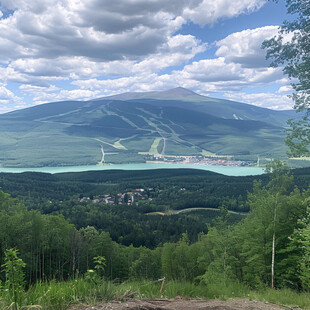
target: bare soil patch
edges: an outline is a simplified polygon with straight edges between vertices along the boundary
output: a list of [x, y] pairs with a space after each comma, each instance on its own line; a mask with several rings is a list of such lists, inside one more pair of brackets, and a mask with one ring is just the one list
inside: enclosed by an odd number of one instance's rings
[[240, 310], [269, 310], [292, 309], [287, 307], [281, 307], [277, 305], [256, 300], [240, 299], [232, 299], [227, 301], [213, 300], [187, 299], [179, 298], [174, 299], [131, 299], [122, 302], [118, 301], [114, 301], [96, 306], [75, 306], [69, 309], [72, 310]]

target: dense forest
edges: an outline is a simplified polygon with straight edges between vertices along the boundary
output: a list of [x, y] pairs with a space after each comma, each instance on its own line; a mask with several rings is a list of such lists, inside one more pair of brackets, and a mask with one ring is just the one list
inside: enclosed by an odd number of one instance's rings
[[[43, 214], [56, 215], [61, 215], [78, 229], [90, 226], [101, 232], [108, 232], [112, 240], [124, 245], [145, 246], [152, 249], [167, 242], [177, 242], [186, 231], [190, 242], [197, 242], [199, 233], [208, 233], [208, 228], [206, 224], [213, 225], [214, 220], [219, 214], [220, 207], [237, 213], [230, 213], [227, 220], [229, 225], [238, 222], [246, 215], [250, 208], [247, 198], [247, 193], [252, 191], [254, 181], [260, 179], [265, 185], [271, 177], [267, 174], [259, 176], [235, 177], [230, 177], [210, 172], [190, 169], [168, 170], [137, 171], [94, 171], [90, 172], [58, 174], [54, 175], [41, 173], [0, 174], [0, 185], [3, 191], [24, 202], [28, 210], [37, 210]], [[307, 169], [300, 169], [293, 172], [295, 176], [295, 183], [302, 189], [308, 186], [310, 178]], [[190, 212], [181, 212], [189, 209], [193, 210]], [[292, 184], [290, 190], [294, 189]]]
[[[105, 259], [104, 278], [123, 280], [133, 278], [156, 279], [164, 276], [169, 279], [187, 280], [205, 284], [222, 278], [241, 282], [253, 287], [269, 286], [273, 280], [275, 288], [288, 287], [300, 290], [308, 290], [310, 281], [309, 266], [309, 214], [310, 191], [294, 186], [294, 176], [280, 169], [266, 176], [262, 176], [263, 182], [254, 179], [251, 192], [240, 193], [240, 184], [244, 184], [245, 192], [254, 177], [238, 178], [229, 178], [213, 174], [201, 176], [188, 180], [187, 172], [183, 176], [161, 177], [155, 175], [142, 183], [133, 177], [132, 185], [121, 172], [113, 172], [109, 177], [98, 174], [97, 180], [91, 172], [92, 185], [89, 181], [90, 176], [86, 173], [77, 174], [74, 182], [66, 180], [66, 175], [25, 174], [19, 175], [1, 175], [2, 189], [11, 188], [11, 193], [20, 199], [13, 198], [8, 194], [0, 193], [0, 239], [1, 249], [0, 264], [4, 265], [4, 254], [6, 249], [14, 248], [19, 250], [20, 256], [25, 263], [25, 271], [26, 283], [30, 284], [40, 280], [67, 279], [84, 274], [95, 266], [94, 258], [99, 256]], [[201, 210], [181, 215], [143, 215], [144, 204], [132, 205], [125, 204], [109, 205], [104, 203], [80, 202], [86, 191], [95, 195], [97, 190], [114, 190], [119, 191], [135, 187], [164, 188], [179, 186], [193, 191], [199, 197], [199, 193], [216, 181], [229, 184], [242, 197], [246, 197], [244, 201], [249, 210], [248, 215], [236, 217], [232, 220], [233, 214], [229, 213], [229, 206], [220, 204], [228, 197], [232, 200], [233, 196], [220, 196], [219, 204], [220, 210], [204, 216]], [[308, 181], [307, 171], [295, 171], [295, 183]], [[67, 190], [73, 195], [60, 202], [62, 192]], [[113, 230], [119, 230], [119, 235], [112, 236], [105, 229], [105, 225]], [[38, 190], [27, 195], [28, 185]], [[47, 199], [52, 199], [47, 209], [43, 207]], [[167, 205], [175, 198], [167, 195]], [[134, 234], [133, 242], [136, 246], [130, 243], [130, 233]], [[150, 203], [156, 203], [152, 200], [145, 203], [147, 209]], [[56, 187], [55, 196], [50, 197]], [[32, 207], [41, 200], [37, 208]], [[4, 273], [1, 280], [5, 282]], [[116, 184], [117, 173], [119, 182]], [[21, 198], [25, 198], [25, 204]]]

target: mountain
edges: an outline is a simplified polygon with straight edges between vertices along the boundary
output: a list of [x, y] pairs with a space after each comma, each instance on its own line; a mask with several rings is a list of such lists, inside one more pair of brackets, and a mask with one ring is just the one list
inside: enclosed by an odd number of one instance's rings
[[157, 154], [176, 156], [181, 155], [229, 155], [239, 159], [253, 159], [259, 157], [280, 157], [285, 155], [286, 148], [283, 141], [285, 134], [284, 129], [286, 121], [293, 116], [290, 111], [285, 112], [275, 111], [237, 102], [206, 97], [183, 88], [176, 88], [162, 92], [128, 93], [87, 101], [67, 101], [44, 104], [0, 115], [0, 165], [13, 166], [45, 166], [95, 164], [99, 162], [111, 163], [140, 162], [151, 159]]

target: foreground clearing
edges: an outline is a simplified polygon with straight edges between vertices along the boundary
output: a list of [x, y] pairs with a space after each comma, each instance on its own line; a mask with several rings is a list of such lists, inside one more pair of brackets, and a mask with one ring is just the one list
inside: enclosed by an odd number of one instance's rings
[[[269, 310], [294, 309], [286, 307], [281, 307], [277, 305], [261, 301], [244, 299], [232, 299], [227, 301], [213, 300], [189, 299], [177, 298], [175, 299], [133, 299], [122, 302], [111, 302], [93, 307], [95, 306], [74, 306], [68, 310], [128, 310], [132, 309], [147, 310], [187, 310], [189, 309], [194, 310], [198, 309], [211, 310], [255, 310]], [[293, 308], [296, 309], [301, 309], [299, 308]]]

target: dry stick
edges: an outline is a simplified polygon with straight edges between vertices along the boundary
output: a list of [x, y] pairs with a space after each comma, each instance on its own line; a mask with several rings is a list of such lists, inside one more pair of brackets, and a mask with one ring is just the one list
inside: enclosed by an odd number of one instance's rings
[[11, 265], [12, 279], [12, 285], [13, 293], [14, 305], [14, 309], [17, 310], [17, 297], [16, 293], [15, 280], [14, 266], [14, 262], [12, 257], [10, 257], [11, 261]]
[[275, 252], [275, 234], [276, 222], [277, 212], [278, 196], [278, 192], [276, 195], [276, 199], [274, 209], [274, 215], [273, 230], [273, 234], [272, 251], [272, 257], [271, 274], [271, 282], [272, 290], [274, 287], [274, 270]]
[[165, 280], [165, 276], [162, 280], [162, 284], [160, 289], [160, 293], [162, 293], [163, 288]]

